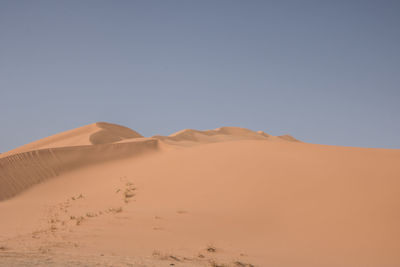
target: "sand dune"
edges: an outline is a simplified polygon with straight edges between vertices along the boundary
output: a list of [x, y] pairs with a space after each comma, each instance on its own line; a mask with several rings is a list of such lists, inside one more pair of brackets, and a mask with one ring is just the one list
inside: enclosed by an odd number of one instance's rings
[[[75, 169], [89, 165], [136, 155], [157, 149], [157, 140], [149, 138], [145, 138], [136, 132], [128, 128], [114, 124], [99, 122], [54, 135], [23, 146], [0, 155], [0, 201], [13, 196], [30, 187], [47, 179]], [[129, 142], [119, 143], [117, 142], [130, 140]]]
[[[149, 151], [158, 150], [158, 140], [169, 143], [189, 145], [186, 141], [191, 141], [190, 145], [197, 144], [237, 140], [273, 140], [272, 136], [237, 127], [223, 127], [213, 130], [201, 131], [188, 129], [177, 132], [167, 137], [157, 136], [150, 138], [145, 138], [138, 133], [126, 127], [114, 124], [102, 122], [99, 122], [64, 132], [30, 143], [0, 155], [0, 167], [2, 171], [0, 175], [0, 201], [13, 196], [30, 187], [47, 179], [78, 168], [111, 160], [134, 156]], [[298, 141], [293, 138], [277, 137], [290, 141]]]
[[25, 145], [0, 155], [2, 157], [23, 152], [47, 148], [64, 147], [75, 146], [90, 145], [105, 144], [112, 143], [126, 139], [139, 138], [143, 137], [138, 133], [126, 127], [114, 124], [103, 122], [99, 122], [71, 130], [54, 135]]
[[0, 158], [0, 201], [13, 196], [30, 187], [45, 180], [90, 164], [97, 164], [109, 160], [116, 160], [126, 157], [136, 156], [146, 152], [156, 150], [158, 145], [157, 140], [151, 139], [143, 139], [120, 144], [108, 144], [51, 148], [29, 151], [11, 155], [7, 157]]
[[274, 141], [282, 139], [288, 141], [300, 142], [294, 138], [289, 135], [279, 136], [273, 136], [269, 135], [262, 131], [255, 132], [251, 130], [243, 128], [237, 127], [222, 127], [212, 130], [208, 130], [202, 131], [190, 129], [186, 129], [175, 133], [168, 136], [153, 136], [153, 137], [167, 142], [176, 144], [176, 142], [191, 142], [191, 144], [199, 144], [217, 142], [231, 141], [236, 140], [265, 140]]
[[300, 142], [290, 136], [274, 136], [241, 128], [227, 127], [204, 131], [184, 130], [171, 135], [146, 138], [124, 127], [103, 123], [94, 124], [37, 141], [6, 153], [0, 159], [0, 266], [111, 266], [227, 266], [326, 267], [348, 266], [399, 267], [400, 214], [397, 209], [400, 198], [400, 150], [355, 148], [317, 145]]

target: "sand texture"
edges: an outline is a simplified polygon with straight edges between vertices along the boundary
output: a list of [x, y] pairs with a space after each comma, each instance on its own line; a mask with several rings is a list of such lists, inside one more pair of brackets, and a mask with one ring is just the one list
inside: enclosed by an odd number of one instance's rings
[[336, 267], [341, 266], [400, 267], [400, 149], [372, 149], [318, 145], [301, 142], [289, 135], [275, 136], [242, 128], [226, 127], [203, 131], [187, 129], [168, 136], [155, 136], [147, 138], [128, 128], [110, 123], [96, 123], [45, 138], [0, 155], [0, 266], [139, 266], [284, 267]]

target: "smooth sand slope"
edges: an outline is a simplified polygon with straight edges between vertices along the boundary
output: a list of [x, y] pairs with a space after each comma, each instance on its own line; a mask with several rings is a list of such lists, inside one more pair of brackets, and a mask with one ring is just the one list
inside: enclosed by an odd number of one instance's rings
[[0, 155], [0, 266], [148, 266], [308, 266], [363, 266], [390, 267], [400, 266], [400, 150], [352, 148], [306, 144], [288, 136], [277, 137], [240, 128], [226, 127], [208, 131], [184, 130], [167, 137], [157, 136], [146, 138], [126, 128], [111, 124], [97, 123], [47, 138]]

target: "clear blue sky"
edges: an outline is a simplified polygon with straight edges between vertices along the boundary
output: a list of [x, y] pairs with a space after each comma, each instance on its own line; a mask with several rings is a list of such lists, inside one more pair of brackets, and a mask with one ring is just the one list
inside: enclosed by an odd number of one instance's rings
[[158, 134], [166, 135], [184, 128], [208, 129], [223, 126], [240, 126], [277, 135], [288, 133], [306, 142], [337, 145], [394, 148], [400, 148], [400, 1], [213, 1], [97, 1], [27, 1], [1, 0], [0, 6], [0, 151], [5, 151], [49, 135], [98, 121], [106, 121], [125, 125], [147, 136]]

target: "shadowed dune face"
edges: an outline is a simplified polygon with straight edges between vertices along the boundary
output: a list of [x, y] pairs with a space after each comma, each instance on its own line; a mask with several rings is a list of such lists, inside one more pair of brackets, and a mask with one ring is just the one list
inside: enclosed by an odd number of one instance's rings
[[[149, 151], [156, 151], [158, 144], [156, 139], [146, 139], [138, 133], [126, 127], [114, 124], [102, 122], [92, 124], [45, 138], [0, 155], [0, 201], [11, 197], [30, 187], [47, 179], [91, 164], [97, 164], [105, 161], [118, 159], [137, 155]], [[133, 140], [122, 144], [113, 144], [123, 140]]]
[[[158, 144], [157, 140], [149, 138], [144, 138], [138, 133], [126, 127], [114, 124], [102, 122], [92, 124], [82, 127], [61, 133], [36, 141], [0, 155], [0, 201], [12, 197], [36, 184], [48, 179], [73, 170], [93, 164], [98, 164], [107, 161], [140, 155], [146, 152], [157, 150]], [[129, 142], [121, 143], [116, 143], [124, 140], [130, 140]]]
[[158, 141], [150, 138], [149, 139], [113, 144], [104, 144], [85, 146], [79, 146], [51, 148], [13, 154], [7, 157], [0, 158], [0, 201], [1, 201], [16, 195], [34, 185], [59, 175], [65, 173], [90, 165], [103, 163], [103, 162], [138, 156], [158, 149]]

